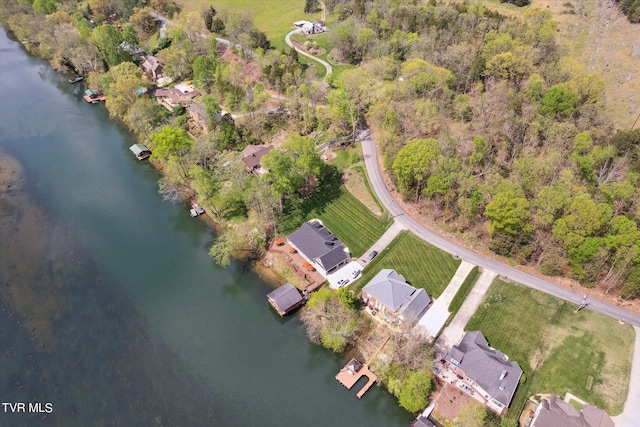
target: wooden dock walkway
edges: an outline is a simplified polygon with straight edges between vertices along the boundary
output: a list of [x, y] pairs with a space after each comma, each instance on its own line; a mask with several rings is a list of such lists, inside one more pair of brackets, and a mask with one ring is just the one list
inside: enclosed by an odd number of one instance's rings
[[371, 372], [366, 364], [362, 364], [355, 359], [353, 359], [343, 368], [342, 368], [335, 378], [345, 387], [350, 390], [358, 381], [363, 376], [367, 377], [368, 381], [357, 394], [358, 399], [361, 399], [362, 397], [377, 380], [377, 376]]

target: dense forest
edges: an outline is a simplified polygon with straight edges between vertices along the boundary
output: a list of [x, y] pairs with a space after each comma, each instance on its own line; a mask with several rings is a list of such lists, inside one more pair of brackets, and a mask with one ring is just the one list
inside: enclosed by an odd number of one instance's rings
[[[353, 66], [324, 84], [299, 61], [297, 52], [275, 50], [246, 13], [218, 14], [212, 6], [199, 12], [185, 12], [168, 0], [91, 0], [87, 2], [44, 0], [8, 0], [0, 6], [0, 19], [27, 48], [51, 61], [56, 68], [86, 76], [90, 86], [105, 93], [110, 114], [126, 123], [151, 147], [165, 169], [160, 192], [177, 201], [198, 193], [222, 223], [244, 217], [242, 225], [234, 226], [212, 251], [224, 263], [232, 248], [244, 247], [259, 256], [265, 240], [310, 196], [328, 191], [324, 186], [335, 185], [337, 172], [319, 160], [314, 144], [353, 134], [363, 123], [371, 126], [388, 171], [402, 196], [432, 221], [519, 263], [535, 266], [546, 275], [572, 277], [587, 287], [600, 284], [606, 292], [620, 292], [623, 298], [640, 297], [640, 129], [615, 129], [603, 114], [605, 82], [596, 74], [571, 72], [564, 67], [556, 39], [557, 25], [549, 12], [529, 7], [520, 19], [506, 17], [484, 6], [461, 3], [400, 1], [330, 0], [324, 1], [335, 22], [328, 33], [334, 60]], [[152, 90], [154, 84], [143, 72], [125, 46], [145, 45], [165, 61], [165, 72], [176, 81], [191, 79], [201, 92], [209, 121], [207, 132], [193, 134], [184, 109], [170, 113], [149, 96], [136, 94], [137, 87]], [[234, 160], [247, 144], [271, 143], [281, 132], [290, 135], [264, 161], [272, 172], [260, 178], [248, 176]], [[210, 31], [255, 51], [255, 58], [247, 58], [244, 49], [233, 52], [200, 35]], [[179, 26], [151, 44], [158, 31], [153, 9], [172, 18]], [[268, 90], [284, 93], [282, 113], [264, 113], [273, 101]], [[245, 116], [235, 121], [217, 121], [216, 116], [223, 108]], [[308, 1], [306, 7], [314, 11], [315, 3]]]

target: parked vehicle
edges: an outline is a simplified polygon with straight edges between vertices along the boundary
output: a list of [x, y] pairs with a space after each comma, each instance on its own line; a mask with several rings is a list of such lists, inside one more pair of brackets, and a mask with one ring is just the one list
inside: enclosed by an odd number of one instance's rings
[[354, 278], [358, 277], [359, 274], [360, 276], [361, 270], [357, 270], [352, 272], [352, 277]]
[[378, 254], [378, 251], [374, 251], [376, 250], [372, 251], [368, 256], [368, 259], [371, 260], [375, 258]]
[[349, 279], [343, 279], [339, 281], [338, 280], [338, 285], [343, 286], [349, 283]]

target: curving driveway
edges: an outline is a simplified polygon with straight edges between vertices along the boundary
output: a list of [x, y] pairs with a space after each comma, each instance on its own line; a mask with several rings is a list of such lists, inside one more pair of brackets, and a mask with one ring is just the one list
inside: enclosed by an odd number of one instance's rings
[[294, 29], [285, 36], [285, 40], [288, 45], [293, 49], [294, 49], [299, 53], [323, 65], [326, 69], [326, 76], [332, 75], [332, 66], [327, 62], [321, 59], [296, 48], [291, 41], [291, 36], [301, 31], [298, 29]]
[[[377, 155], [376, 146], [369, 130], [361, 132], [359, 140], [361, 140], [365, 164], [371, 184], [377, 196], [392, 216], [406, 228], [427, 242], [451, 254], [455, 254], [466, 261], [492, 271], [500, 275], [530, 287], [573, 303], [577, 306], [583, 301], [583, 294], [575, 291], [570, 290], [529, 274], [477, 253], [448, 240], [440, 235], [428, 229], [414, 219], [397, 204], [385, 184], [380, 170]], [[606, 302], [594, 299], [589, 299], [587, 308], [626, 322], [636, 326], [640, 326], [640, 314], [625, 309]]]

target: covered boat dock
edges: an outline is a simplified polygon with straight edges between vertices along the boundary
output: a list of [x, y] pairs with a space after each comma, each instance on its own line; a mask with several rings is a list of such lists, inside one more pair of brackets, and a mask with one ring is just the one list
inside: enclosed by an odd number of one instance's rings
[[267, 295], [268, 300], [281, 317], [305, 303], [305, 300], [296, 287], [295, 287], [289, 283], [284, 284]]
[[134, 153], [134, 154], [138, 160], [143, 160], [151, 156], [151, 152], [147, 147], [142, 144], [135, 144], [128, 148]]

